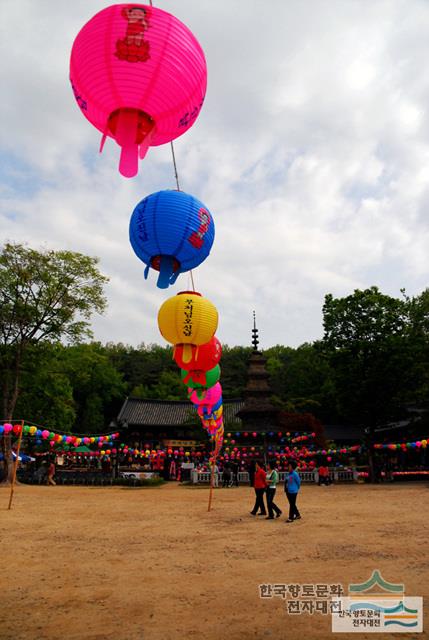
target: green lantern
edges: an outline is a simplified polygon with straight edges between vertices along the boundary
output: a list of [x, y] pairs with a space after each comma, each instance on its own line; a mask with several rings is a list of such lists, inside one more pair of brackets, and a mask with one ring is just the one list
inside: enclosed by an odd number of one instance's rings
[[181, 376], [182, 382], [192, 389], [204, 389], [213, 387], [219, 380], [221, 371], [219, 364], [207, 371], [194, 370], [188, 371], [181, 369]]

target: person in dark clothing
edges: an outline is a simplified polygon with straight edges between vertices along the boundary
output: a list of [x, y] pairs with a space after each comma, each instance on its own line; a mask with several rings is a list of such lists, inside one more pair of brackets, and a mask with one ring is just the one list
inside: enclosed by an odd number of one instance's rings
[[[256, 462], [255, 468], [254, 483], [255, 494], [256, 494], [255, 504], [252, 511], [251, 510], [251, 515], [266, 515], [266, 510], [264, 500], [264, 495], [266, 488], [266, 473], [262, 467]], [[259, 508], [259, 514], [257, 513]]]
[[223, 488], [232, 486], [231, 485], [231, 468], [228, 462], [224, 465], [223, 472], [223, 482], [222, 486]]
[[254, 487], [255, 466], [255, 462], [253, 459], [250, 463], [249, 468], [249, 482], [251, 487]]
[[238, 463], [236, 461], [232, 462], [231, 461], [232, 480], [231, 484], [234, 486], [238, 487], [239, 486], [238, 477], [239, 467]]
[[297, 464], [295, 460], [289, 461], [289, 472], [286, 477], [284, 486], [286, 495], [289, 503], [289, 517], [287, 522], [290, 523], [297, 519], [301, 519], [301, 516], [296, 505], [296, 501], [302, 480], [296, 470]]
[[277, 481], [278, 483], [279, 477], [278, 472], [274, 463], [270, 462], [268, 464], [268, 472], [266, 476], [267, 487], [266, 492], [266, 496], [268, 512], [268, 516], [267, 519], [274, 519], [274, 513], [275, 511], [277, 519], [283, 513], [278, 506], [274, 503], [274, 499], [276, 491]]

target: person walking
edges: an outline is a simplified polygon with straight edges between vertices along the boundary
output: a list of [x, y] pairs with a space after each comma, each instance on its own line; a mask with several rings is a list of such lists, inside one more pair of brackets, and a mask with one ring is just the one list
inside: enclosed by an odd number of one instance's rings
[[279, 475], [275, 463], [269, 461], [268, 466], [269, 471], [266, 476], [267, 487], [266, 494], [267, 505], [268, 511], [268, 515], [266, 519], [274, 519], [274, 513], [275, 511], [277, 519], [283, 513], [278, 506], [274, 502], [274, 498], [276, 493], [276, 489], [279, 478]]
[[[254, 488], [256, 496], [255, 503], [252, 512], [251, 510], [251, 515], [266, 515], [266, 510], [264, 500], [264, 494], [267, 486], [266, 481], [266, 472], [259, 463], [255, 463]], [[259, 508], [259, 514], [257, 513]]]
[[251, 487], [254, 487], [255, 466], [255, 462], [253, 459], [250, 463], [248, 473], [249, 471], [249, 482]]
[[239, 485], [238, 479], [239, 467], [237, 461], [233, 461], [231, 464], [232, 470], [232, 486], [238, 487]]
[[222, 476], [223, 482], [222, 487], [225, 488], [229, 488], [231, 485], [231, 470], [230, 463], [226, 462], [223, 468], [223, 478]]
[[[218, 488], [219, 484], [219, 468], [217, 464], [212, 462], [210, 464], [210, 472], [213, 472], [213, 487]], [[212, 469], [213, 465], [214, 463], [214, 469], [213, 467]]]
[[323, 485], [328, 486], [330, 483], [329, 470], [330, 469], [326, 466], [321, 465], [318, 470], [319, 478], [318, 484], [320, 487], [323, 483]]
[[51, 460], [51, 461], [48, 468], [47, 480], [47, 484], [50, 485], [56, 485], [54, 478], [56, 470], [54, 460]]
[[289, 503], [289, 517], [286, 522], [290, 523], [297, 519], [301, 519], [301, 516], [296, 505], [297, 496], [301, 485], [301, 478], [296, 470], [297, 464], [295, 460], [289, 461], [289, 472], [286, 477], [284, 486], [286, 495]]

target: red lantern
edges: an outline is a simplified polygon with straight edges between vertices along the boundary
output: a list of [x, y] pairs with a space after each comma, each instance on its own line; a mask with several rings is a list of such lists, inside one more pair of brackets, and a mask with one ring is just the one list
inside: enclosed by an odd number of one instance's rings
[[222, 350], [221, 344], [215, 335], [209, 342], [201, 345], [191, 345], [191, 349], [188, 348], [184, 349], [185, 345], [179, 344], [174, 347], [173, 358], [179, 367], [188, 371], [207, 371], [214, 368], [219, 362], [221, 358]]

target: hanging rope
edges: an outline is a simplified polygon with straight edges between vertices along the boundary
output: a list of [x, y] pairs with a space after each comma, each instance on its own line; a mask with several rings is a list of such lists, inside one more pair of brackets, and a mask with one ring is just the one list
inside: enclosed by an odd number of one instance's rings
[[[179, 178], [177, 169], [177, 165], [176, 160], [173, 142], [172, 140], [170, 144], [171, 146], [172, 158], [173, 162], [174, 174], [176, 182], [177, 190], [181, 191], [179, 182]], [[195, 287], [192, 270], [189, 271], [189, 272], [192, 285], [192, 291], [195, 291]]]
[[176, 181], [177, 189], [178, 191], [182, 190], [180, 188], [178, 175], [176, 162], [174, 149], [173, 142], [172, 140], [171, 142], [171, 147], [173, 163], [175, 179]]

